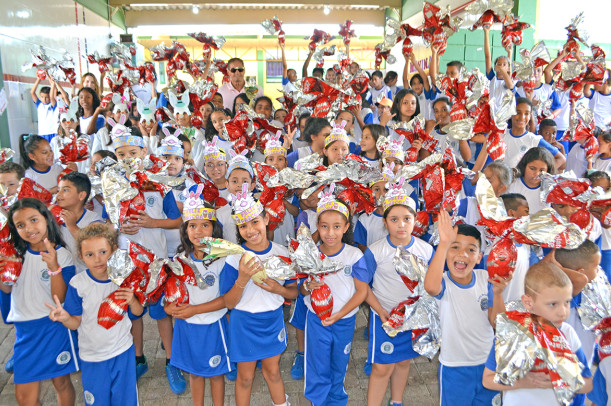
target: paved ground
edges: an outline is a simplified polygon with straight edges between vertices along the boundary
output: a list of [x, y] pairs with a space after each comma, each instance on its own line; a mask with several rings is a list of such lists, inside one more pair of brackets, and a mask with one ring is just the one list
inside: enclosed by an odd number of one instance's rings
[[[160, 347], [160, 341], [155, 322], [145, 315], [145, 351], [149, 364], [149, 370], [139, 381], [140, 404], [144, 406], [158, 406], [191, 405], [189, 388], [182, 396], [175, 396], [169, 389], [164, 371], [165, 361], [165, 354]], [[345, 382], [346, 389], [350, 397], [348, 405], [366, 405], [366, 393], [369, 379], [362, 370], [367, 354], [367, 342], [363, 338], [363, 332], [366, 325], [365, 312], [361, 309], [357, 315], [356, 329], [352, 348], [352, 354]], [[437, 373], [438, 363], [436, 359], [432, 362], [425, 358], [420, 357], [413, 361], [407, 388], [404, 397], [405, 404], [424, 406], [437, 405]], [[290, 376], [290, 370], [296, 345], [294, 329], [288, 326], [288, 348], [281, 358], [281, 369], [292, 406], [311, 405], [303, 396], [303, 381], [293, 381]], [[0, 368], [0, 406], [15, 405], [13, 377]], [[0, 323], [0, 363], [4, 364], [11, 354], [14, 341], [14, 328]], [[262, 373], [258, 370], [254, 383], [251, 405], [255, 406], [272, 405]], [[56, 405], [55, 392], [48, 381], [42, 385], [41, 400], [44, 405]], [[72, 380], [77, 391], [77, 404], [84, 404], [79, 374], [73, 374]], [[232, 382], [227, 382], [226, 388], [225, 405], [234, 405], [234, 386]], [[212, 405], [211, 399], [206, 397], [206, 405]], [[208, 384], [205, 393], [210, 393]]]

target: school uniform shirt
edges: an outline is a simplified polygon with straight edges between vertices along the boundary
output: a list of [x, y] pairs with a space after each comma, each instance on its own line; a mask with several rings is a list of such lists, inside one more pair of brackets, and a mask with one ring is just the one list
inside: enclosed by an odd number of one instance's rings
[[592, 89], [589, 103], [589, 107], [593, 112], [595, 125], [600, 128], [605, 128], [611, 121], [611, 94], [605, 95]]
[[524, 282], [526, 274], [530, 266], [538, 261], [538, 258], [536, 257], [531, 249], [530, 245], [518, 243], [514, 243], [517, 249], [517, 254], [518, 252], [515, 268], [513, 272], [513, 277], [504, 290], [502, 294], [504, 302], [507, 303], [513, 301], [520, 301], [521, 297], [524, 293]]
[[296, 162], [301, 159], [306, 157], [312, 154], [313, 152], [310, 146], [309, 145], [307, 146], [301, 147], [295, 150], [287, 155], [287, 163], [289, 167], [293, 168]]
[[[376, 158], [368, 158], [368, 157], [364, 155], [360, 155], [360, 156], [365, 162], [370, 167], [379, 169], [380, 167], [380, 159]], [[357, 154], [360, 154], [360, 147], [358, 147], [356, 151], [357, 151]]]
[[[607, 158], [603, 158], [598, 155], [597, 156], [593, 162], [593, 170], [597, 171], [601, 171], [610, 172], [611, 164], [611, 157]], [[27, 172], [26, 175], [27, 177]]]
[[[37, 111], [38, 129], [38, 135], [42, 136], [56, 134], [58, 129], [59, 123], [58, 118], [55, 113], [56, 113], [57, 105], [53, 105], [50, 103], [44, 104], [38, 99], [34, 103], [36, 107]], [[49, 140], [46, 136], [45, 138]]]
[[[235, 309], [250, 313], [261, 313], [275, 310], [282, 306], [284, 302], [284, 298], [280, 295], [266, 291], [255, 285], [251, 278], [243, 289], [241, 298]], [[222, 295], [226, 294], [234, 285], [238, 277], [238, 272], [239, 264], [242, 254], [235, 254], [227, 257], [225, 264], [220, 275], [220, 291]], [[288, 250], [283, 246], [270, 241], [268, 248], [262, 251], [254, 251], [249, 249], [242, 243], [242, 247], [254, 254], [261, 260], [263, 260], [271, 256], [283, 256], [288, 257]], [[279, 284], [284, 285], [285, 281], [275, 279]]]
[[383, 215], [375, 212], [369, 213], [364, 213], [359, 216], [354, 229], [354, 241], [358, 244], [368, 246], [377, 241], [384, 238], [388, 235], [388, 231], [384, 225], [383, 220]]
[[542, 136], [534, 134], [528, 131], [520, 135], [513, 134], [511, 129], [506, 129], [502, 137], [507, 145], [504, 161], [510, 168], [515, 168], [525, 153], [530, 149], [534, 147], [542, 147], [546, 149], [554, 156], [559, 153], [559, 150], [544, 140]]
[[392, 93], [390, 89], [388, 86], [384, 85], [379, 89], [375, 89], [372, 85], [369, 90], [366, 99], [369, 103], [372, 107], [377, 100], [380, 95], [381, 94], [385, 95], [382, 97], [385, 97], [391, 100], [392, 100]]
[[103, 301], [120, 287], [109, 279], [105, 280], [96, 279], [88, 270], [73, 277], [68, 286], [64, 308], [71, 316], [81, 316], [81, 323], [78, 328], [79, 356], [83, 361], [92, 362], [98, 362], [107, 360], [119, 355], [128, 350], [133, 344], [133, 338], [131, 334], [131, 323], [129, 317], [125, 316], [111, 328], [107, 329], [99, 325], [97, 321], [99, 308]]
[[[143, 192], [146, 207], [144, 212], [154, 219], [176, 219], [182, 216], [178, 209], [173, 193], [167, 193], [165, 197], [162, 197], [159, 192]], [[122, 234], [128, 240], [139, 244], [151, 251], [161, 258], [168, 258], [168, 251], [165, 230], [161, 228], [141, 228], [136, 235], [132, 235]]]
[[[370, 284], [373, 292], [383, 308], [390, 313], [392, 309], [407, 298], [413, 295], [399, 276], [393, 263], [393, 259], [397, 250], [397, 246], [391, 243], [389, 235], [370, 245], [365, 252], [364, 255], [367, 265], [365, 272], [356, 271], [354, 276], [361, 281]], [[418, 257], [428, 264], [431, 260], [434, 252], [433, 247], [419, 238], [412, 236], [410, 243], [404, 247], [409, 252]]]
[[611, 393], [611, 358], [605, 357], [599, 363], [593, 378], [593, 388], [591, 392], [587, 394], [587, 398], [594, 404], [604, 406], [609, 406], [608, 400]]
[[512, 89], [507, 88], [504, 80], [496, 77], [496, 73], [493, 68], [486, 75], [490, 81], [489, 88], [491, 102], [496, 104], [496, 106], [500, 106], [505, 95], [507, 90], [511, 90], [515, 93], [516, 92], [515, 81], [512, 80], [513, 85]]
[[434, 127], [436, 128], [431, 132], [431, 136], [438, 141], [436, 148], [439, 152], [443, 153], [447, 148], [450, 148], [458, 160], [462, 161], [462, 157], [461, 155], [459, 141], [450, 135], [446, 133], [441, 131], [438, 127]]
[[[344, 264], [343, 270], [330, 274], [324, 276], [322, 281], [328, 285], [331, 291], [333, 298], [333, 309], [331, 314], [335, 314], [341, 310], [356, 292], [354, 281], [355, 274], [361, 274], [367, 271], [367, 265], [362, 253], [358, 248], [344, 244], [337, 254], [327, 256], [330, 260]], [[315, 313], [311, 304], [310, 295], [303, 297], [306, 305], [311, 312]], [[353, 310], [341, 319], [346, 319], [352, 317], [357, 313], [359, 307], [357, 306]]]
[[317, 219], [318, 215], [315, 209], [308, 209], [300, 212], [296, 220], [296, 230], [298, 230], [301, 224], [305, 224], [310, 230], [311, 234], [314, 234], [317, 230]]
[[427, 92], [424, 90], [418, 97], [419, 104], [421, 113], [426, 120], [434, 120], [434, 111], [433, 104], [436, 99], [440, 96], [441, 92], [434, 86]]
[[587, 170], [587, 166], [588, 164], [586, 160], [585, 151], [584, 147], [580, 143], [576, 143], [570, 150], [567, 157], [566, 161], [566, 165], [565, 172], [573, 171], [577, 177], [584, 177]]
[[[543, 83], [539, 83], [539, 86], [533, 89], [532, 97], [533, 101], [537, 100], [540, 102], [545, 102], [551, 99], [552, 101], [550, 108], [550, 111], [554, 111], [561, 108], [562, 106], [556, 92], [551, 84]], [[520, 87], [516, 87], [516, 97], [526, 97], [524, 89], [521, 85]], [[537, 128], [539, 128], [539, 124], [537, 124]]]
[[[220, 296], [220, 275], [225, 263], [225, 258], [220, 258], [211, 263], [206, 266], [203, 261], [195, 258], [191, 255], [190, 259], [195, 262], [197, 269], [193, 271], [198, 272], [206, 284], [206, 289], [201, 289], [188, 283], [185, 284], [189, 295], [189, 303], [193, 305], [207, 303], [215, 299]], [[227, 309], [223, 308], [216, 311], [196, 314], [185, 320], [187, 322], [193, 324], [211, 324], [216, 322], [227, 313]]]
[[28, 168], [25, 172], [25, 177], [29, 178], [43, 187], [48, 190], [52, 189], [58, 185], [58, 179], [57, 179], [63, 168], [60, 164], [55, 163], [49, 167], [46, 171], [40, 172], [32, 167]]
[[[180, 229], [163, 229], [165, 235], [168, 252], [168, 255], [170, 258], [175, 256], [177, 252], [177, 249], [180, 244]], [[177, 203], [183, 203], [186, 199], [182, 192], [186, 189], [188, 190], [192, 185], [195, 185], [195, 182], [191, 178], [186, 178], [184, 183], [176, 187], [172, 188], [172, 192]], [[176, 176], [182, 176], [180, 174]]]
[[[555, 397], [554, 390], [550, 388], [548, 389], [516, 389], [503, 392], [503, 406], [549, 405], [560, 405]], [[582, 377], [591, 377], [592, 375], [587, 363], [585, 356], [581, 348], [581, 344], [574, 330], [569, 324], [564, 322], [559, 329], [564, 336], [571, 351], [576, 354], [578, 359], [584, 366], [582, 373]], [[492, 371], [496, 371], [497, 364], [495, 356], [495, 347], [493, 345], [485, 366]]]
[[282, 88], [284, 93], [289, 93], [297, 90], [293, 83], [289, 81], [288, 77], [283, 77], [282, 80]]
[[[284, 215], [283, 220], [274, 230], [274, 234], [273, 241], [281, 245], [286, 245], [287, 237], [295, 238], [295, 220], [293, 216], [286, 210]], [[298, 207], [299, 207], [299, 200], [294, 193], [290, 199], [290, 203]]]
[[[62, 238], [66, 244], [66, 247], [72, 255], [77, 274], [87, 269], [83, 261], [79, 257], [75, 238], [65, 224], [61, 224], [60, 229]], [[84, 209], [83, 213], [77, 221], [76, 226], [81, 229], [93, 223], [97, 223], [98, 222], [103, 223], [104, 221], [100, 215], [92, 211]]]
[[392, 86], [386, 86], [390, 89], [392, 98], [390, 99], [393, 100], [398, 91], [403, 89], [403, 87], [401, 86], [394, 85]]
[[232, 205], [228, 204], [216, 210], [217, 222], [221, 225], [223, 233], [223, 239], [234, 243], [238, 243], [237, 238], [237, 227], [235, 221], [231, 215], [231, 206]]
[[523, 178], [516, 178], [508, 188], [507, 193], [518, 193], [523, 195], [526, 199], [529, 205], [529, 212], [533, 214], [549, 206], [549, 204], [543, 202], [540, 196], [540, 185], [536, 187], [532, 188], [528, 186], [524, 183]]
[[[557, 139], [565, 130], [569, 128], [570, 120], [570, 105], [569, 101], [570, 95], [570, 90], [564, 91], [556, 91], [557, 97], [561, 107], [560, 106], [561, 110], [559, 114], [554, 120], [556, 122], [558, 135], [557, 134]], [[582, 97], [575, 102], [577, 108], [577, 104], [582, 104], [588, 106], [589, 101], [586, 97]]]
[[[44, 303], [54, 303], [54, 299], [51, 294], [51, 284], [48, 266], [42, 259], [40, 252], [28, 248], [24, 255], [21, 274], [13, 286], [10, 298], [11, 301], [9, 314], [7, 318], [7, 322], [20, 322], [40, 319], [49, 316], [49, 310]], [[66, 248], [59, 246], [56, 247], [57, 257], [57, 261], [62, 270], [62, 277], [67, 285], [75, 273], [75, 268], [73, 264], [72, 256]]]
[[[79, 119], [79, 126], [81, 133], [81, 135], [86, 135], [86, 132], [90, 122], [92, 121], [93, 116], [89, 116], [91, 117], [85, 117], [87, 118], [81, 117]], [[96, 121], [96, 131], [98, 131], [102, 128], [103, 128], [105, 124], [105, 120], [104, 116], [100, 114], [97, 118]], [[95, 133], [90, 135], [91, 139], [92, 137], [92, 140]]]
[[441, 293], [435, 297], [439, 306], [442, 344], [439, 359], [441, 364], [452, 367], [481, 365], [485, 363], [494, 339], [494, 332], [488, 320], [488, 309], [492, 303], [492, 285], [488, 283], [488, 274], [486, 270], [474, 269], [472, 275], [472, 281], [467, 285], [461, 285], [454, 281], [449, 272], [444, 272], [443, 276]]
[[92, 153], [102, 150], [110, 151], [114, 153], [115, 149], [112, 142], [108, 128], [105, 126], [100, 129], [94, 134], [93, 133], [92, 147], [91, 149]]
[[302, 139], [301, 132], [297, 130], [292, 142], [291, 147], [291, 152], [297, 150], [302, 147], [308, 147], [308, 143], [304, 140]]

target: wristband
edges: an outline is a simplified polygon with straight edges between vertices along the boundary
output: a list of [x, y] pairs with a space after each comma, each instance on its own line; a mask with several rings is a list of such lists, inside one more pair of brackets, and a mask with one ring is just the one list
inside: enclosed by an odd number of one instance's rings
[[48, 274], [51, 276], [55, 276], [59, 274], [61, 274], [62, 270], [61, 266], [60, 268], [59, 266], [57, 270], [58, 271], [52, 272], [49, 270]]

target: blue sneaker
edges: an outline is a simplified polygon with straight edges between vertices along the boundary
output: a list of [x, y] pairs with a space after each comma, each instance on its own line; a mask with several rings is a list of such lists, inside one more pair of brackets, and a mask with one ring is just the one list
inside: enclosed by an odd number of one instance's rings
[[148, 370], [148, 364], [145, 357], [145, 362], [143, 363], [137, 363], [136, 366], [136, 374], [137, 380], [139, 380], [141, 376], [145, 374]]
[[372, 368], [372, 363], [371, 363], [367, 361], [366, 362], [364, 366], [364, 373], [367, 375], [365, 376], [370, 376]]
[[225, 374], [225, 377], [230, 381], [236, 381], [237, 379], [237, 368], [234, 366], [232, 366], [233, 369], [229, 372]]
[[169, 364], [165, 368], [166, 373], [171, 391], [177, 395], [183, 394], [186, 390], [186, 381], [181, 370]]
[[300, 380], [304, 378], [304, 354], [302, 353], [296, 352], [294, 357], [294, 361], [290, 372], [292, 379], [296, 380]]
[[9, 360], [6, 363], [4, 367], [6, 373], [12, 374], [14, 370], [14, 353]]

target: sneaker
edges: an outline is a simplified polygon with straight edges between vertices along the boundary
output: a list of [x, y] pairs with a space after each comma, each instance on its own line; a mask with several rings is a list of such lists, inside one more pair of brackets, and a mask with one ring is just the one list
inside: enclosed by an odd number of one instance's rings
[[236, 381], [237, 379], [237, 368], [234, 366], [232, 370], [224, 375], [230, 381]]
[[6, 373], [12, 374], [14, 370], [14, 355], [11, 356], [11, 357], [6, 363], [4, 367]]
[[145, 357], [145, 362], [136, 364], [136, 374], [137, 380], [139, 380], [141, 376], [145, 374], [148, 370], [148, 364]]
[[388, 406], [403, 406], [403, 403], [401, 402], [393, 402], [390, 400], [389, 399]]
[[367, 361], [366, 362], [364, 366], [364, 373], [367, 375], [365, 376], [370, 376], [372, 368], [372, 363], [371, 363]]
[[181, 370], [169, 364], [165, 368], [166, 373], [171, 391], [177, 395], [183, 394], [186, 390], [186, 381]]
[[294, 361], [290, 372], [292, 379], [296, 380], [300, 380], [304, 378], [304, 354], [302, 353], [296, 352], [294, 357]]

